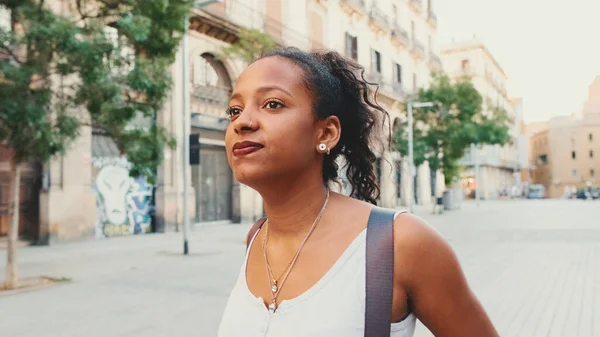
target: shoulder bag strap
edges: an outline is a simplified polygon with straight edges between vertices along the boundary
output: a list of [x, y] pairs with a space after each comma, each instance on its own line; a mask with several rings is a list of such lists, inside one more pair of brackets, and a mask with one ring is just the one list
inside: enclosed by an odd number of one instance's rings
[[393, 290], [394, 256], [394, 249], [393, 226], [395, 211], [378, 207], [374, 207], [371, 212], [368, 223], [366, 241], [366, 297], [365, 324], [364, 337], [390, 337]]
[[246, 248], [247, 250], [249, 246], [251, 241], [255, 235], [265, 222], [266, 220], [266, 218], [262, 218], [258, 220], [257, 220], [253, 226], [252, 226], [247, 235], [246, 242]]

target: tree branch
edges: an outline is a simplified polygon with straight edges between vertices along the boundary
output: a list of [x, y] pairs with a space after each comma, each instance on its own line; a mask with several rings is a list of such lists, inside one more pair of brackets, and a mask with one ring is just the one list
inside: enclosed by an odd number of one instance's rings
[[23, 61], [19, 60], [19, 58], [17, 54], [15, 54], [13, 50], [8, 46], [4, 46], [0, 45], [1, 51], [2, 49], [5, 53], [6, 51], [7, 56], [11, 57], [14, 61], [22, 65], [25, 64], [25, 61]]

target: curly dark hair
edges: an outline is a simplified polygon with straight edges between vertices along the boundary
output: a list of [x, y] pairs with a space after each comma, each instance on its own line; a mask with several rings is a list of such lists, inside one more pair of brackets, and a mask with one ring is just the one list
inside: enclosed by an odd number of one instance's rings
[[[339, 142], [324, 159], [322, 176], [325, 184], [338, 178], [338, 165], [336, 161], [340, 155], [344, 157], [346, 162], [346, 175], [352, 187], [351, 196], [376, 205], [380, 191], [374, 171], [374, 164], [377, 158], [371, 147], [371, 142], [376, 138], [373, 134], [373, 129], [378, 120], [376, 111], [381, 112], [383, 118], [389, 118], [389, 114], [376, 102], [377, 85], [367, 82], [364, 77], [365, 69], [359, 64], [346, 58], [334, 51], [322, 51], [306, 52], [294, 47], [286, 47], [269, 52], [260, 58], [276, 56], [288, 59], [300, 67], [304, 73], [304, 82], [313, 99], [313, 111], [318, 119], [323, 119], [335, 114], [340, 121], [342, 131]], [[369, 90], [370, 85], [374, 85], [376, 90]]]

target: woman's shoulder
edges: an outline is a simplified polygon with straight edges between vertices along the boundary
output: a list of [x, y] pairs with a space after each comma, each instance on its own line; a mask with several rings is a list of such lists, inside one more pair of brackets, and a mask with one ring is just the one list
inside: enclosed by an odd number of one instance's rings
[[414, 214], [404, 211], [398, 211], [394, 220], [394, 243], [395, 255], [404, 259], [409, 258], [416, 261], [427, 256], [431, 250], [444, 250], [450, 247], [448, 243], [434, 227], [422, 218]]
[[404, 212], [397, 215], [394, 221], [394, 250], [396, 267], [401, 270], [402, 277], [408, 283], [414, 282], [423, 275], [427, 275], [428, 271], [438, 270], [447, 266], [446, 262], [457, 259], [454, 252], [445, 238], [430, 224], [420, 217], [410, 213]]

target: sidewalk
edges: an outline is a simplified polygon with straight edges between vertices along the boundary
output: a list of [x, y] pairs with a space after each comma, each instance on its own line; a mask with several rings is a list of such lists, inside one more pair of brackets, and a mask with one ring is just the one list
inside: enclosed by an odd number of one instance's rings
[[[162, 337], [215, 336], [227, 297], [240, 271], [245, 249], [245, 237], [250, 224], [238, 225], [232, 224], [195, 228], [190, 235], [190, 256], [182, 256], [182, 233], [155, 234], [71, 243], [44, 247], [29, 247], [18, 249], [20, 277], [45, 276], [70, 278], [71, 282], [9, 294], [0, 295], [0, 337]], [[464, 203], [461, 210], [449, 211], [441, 215], [432, 215], [430, 207], [418, 207], [415, 211], [447, 238], [457, 253], [471, 287], [483, 304], [502, 336], [600, 336], [600, 319], [594, 318], [600, 298], [600, 228], [597, 223], [600, 203], [561, 201], [507, 201], [503, 202], [482, 202], [479, 208], [473, 203]], [[432, 335], [419, 325], [415, 337], [423, 337]], [[4, 263], [0, 261], [0, 277], [4, 276]], [[6, 259], [5, 251], [0, 250], [0, 260]]]

